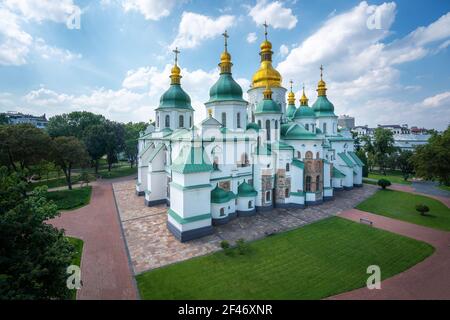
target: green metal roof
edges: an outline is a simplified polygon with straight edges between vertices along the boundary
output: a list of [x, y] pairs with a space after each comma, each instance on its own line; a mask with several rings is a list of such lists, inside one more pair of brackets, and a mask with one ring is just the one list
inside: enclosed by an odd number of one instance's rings
[[345, 178], [346, 176], [345, 174], [340, 171], [335, 167], [333, 165], [333, 169], [332, 176], [335, 178]]
[[241, 197], [252, 197], [257, 195], [257, 191], [255, 190], [253, 186], [244, 181], [244, 182], [239, 185], [238, 188], [238, 196]]
[[191, 105], [191, 100], [188, 94], [183, 90], [179, 84], [171, 84], [169, 88], [161, 97], [159, 106], [156, 110], [170, 109], [174, 108], [175, 109], [179, 109], [194, 110]]
[[297, 109], [294, 104], [289, 104], [286, 111], [286, 116], [289, 118], [293, 118], [295, 113], [296, 113]]
[[362, 167], [363, 165], [364, 167], [364, 164], [359, 158], [353, 151], [349, 151], [348, 153], [351, 157], [358, 165]]
[[310, 132], [306, 130], [303, 126], [293, 123], [286, 123], [288, 124], [283, 124], [281, 127], [281, 137], [286, 140], [292, 140], [311, 139], [318, 139], [316, 135], [316, 134]]
[[344, 162], [348, 167], [353, 168], [355, 164], [352, 161], [347, 155], [346, 153], [342, 152], [343, 153], [338, 153], [338, 155]]
[[276, 102], [271, 99], [264, 99], [258, 103], [255, 109], [255, 114], [271, 113], [273, 114], [274, 113], [278, 114], [282, 112], [281, 111], [280, 107]]
[[192, 146], [183, 148], [181, 152], [177, 158], [173, 162], [171, 168], [173, 171], [185, 174], [212, 171], [213, 167], [210, 162], [202, 147], [197, 147]]
[[294, 117], [294, 119], [309, 118], [315, 118], [315, 113], [313, 109], [308, 106], [300, 106], [296, 111]]
[[334, 105], [330, 102], [326, 96], [318, 96], [317, 100], [315, 102], [312, 107], [312, 108], [315, 113], [316, 117], [327, 117], [331, 116], [335, 117], [334, 110]]
[[272, 154], [270, 149], [266, 146], [262, 144], [258, 145], [255, 151], [257, 155], [266, 155], [270, 156]]
[[287, 144], [280, 141], [277, 141], [268, 146], [268, 148], [271, 150], [292, 150], [293, 152], [294, 148], [292, 146]]
[[301, 169], [304, 169], [304, 162], [303, 162], [299, 160], [294, 158], [292, 162], [293, 165]]
[[218, 183], [215, 188], [211, 191], [211, 202], [217, 204], [224, 203], [228, 202], [236, 197], [233, 192], [229, 191], [226, 191], [218, 186]]
[[211, 103], [219, 101], [239, 101], [246, 102], [243, 99], [243, 93], [242, 89], [239, 84], [235, 81], [230, 73], [221, 73], [219, 78], [214, 85], [210, 88], [210, 100], [206, 103]]
[[252, 130], [259, 131], [260, 129], [260, 128], [258, 124], [253, 122], [249, 123], [248, 122], [246, 129], [247, 130], [254, 129]]

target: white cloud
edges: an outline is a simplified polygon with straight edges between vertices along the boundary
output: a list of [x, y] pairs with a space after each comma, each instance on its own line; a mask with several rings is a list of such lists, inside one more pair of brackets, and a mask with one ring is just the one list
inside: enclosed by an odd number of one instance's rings
[[258, 0], [254, 7], [250, 8], [249, 13], [255, 23], [261, 26], [265, 21], [273, 27], [277, 29], [280, 28], [287, 29], [291, 29], [295, 27], [298, 21], [296, 16], [295, 16], [290, 8], [285, 8], [280, 1], [276, 1], [270, 2], [266, 0]]
[[287, 55], [289, 53], [289, 49], [287, 45], [283, 44], [280, 47], [279, 51], [281, 56], [283, 57]]
[[184, 12], [182, 15], [178, 30], [178, 33], [175, 39], [171, 45], [171, 48], [177, 47], [182, 48], [193, 48], [199, 45], [202, 41], [213, 38], [223, 33], [228, 28], [234, 25], [235, 17], [230, 15], [224, 15], [217, 17], [212, 17], [190, 12]]
[[4, 0], [5, 6], [12, 11], [17, 13], [27, 20], [33, 20], [39, 22], [46, 20], [50, 20], [56, 22], [65, 23], [72, 14], [76, 12], [81, 12], [80, 8], [73, 3], [73, 0], [60, 0], [56, 1], [48, 0]]
[[24, 31], [21, 28], [18, 16], [6, 9], [0, 7], [0, 39], [4, 38], [0, 45], [0, 65], [21, 65], [26, 63], [26, 58], [30, 50], [29, 48], [33, 40], [31, 35]]
[[176, 2], [175, 0], [124, 0], [122, 4], [126, 12], [134, 10], [139, 12], [148, 20], [152, 20], [157, 21], [164, 17], [169, 16]]
[[257, 36], [256, 33], [252, 32], [248, 34], [246, 39], [248, 43], [253, 43], [257, 40]]
[[70, 61], [76, 59], [82, 59], [82, 54], [74, 53], [66, 49], [63, 49], [56, 47], [48, 45], [42, 38], [38, 38], [35, 42], [35, 49], [38, 54], [44, 59], [49, 60], [57, 60], [61, 62], [65, 62]]
[[448, 109], [450, 109], [450, 91], [447, 91], [428, 98], [424, 99], [423, 104], [424, 105], [428, 107], [435, 107], [444, 106]]
[[[324, 63], [325, 69], [324, 76], [329, 88], [328, 94], [336, 107], [336, 114], [352, 114], [356, 116], [358, 123], [374, 125], [378, 123], [409, 120], [411, 102], [397, 102], [391, 99], [381, 98], [395, 95], [408, 88], [400, 82], [400, 72], [397, 68], [398, 65], [420, 59], [434, 52], [433, 48], [443, 47], [450, 36], [450, 12], [429, 25], [418, 28], [406, 36], [390, 43], [382, 42], [391, 34], [390, 29], [395, 19], [396, 9], [395, 3], [384, 3], [380, 5], [368, 5], [365, 1], [361, 3], [350, 10], [327, 19], [323, 25], [301, 43], [292, 49], [285, 59], [279, 63], [277, 67], [285, 79], [293, 79], [300, 83], [305, 80], [312, 102], [315, 100], [316, 92], [314, 92], [319, 76], [319, 66]], [[369, 29], [366, 24], [370, 12], [376, 12], [381, 19], [381, 29]], [[424, 121], [427, 116], [421, 103], [422, 109], [417, 107], [417, 114], [424, 118], [417, 117], [418, 124]], [[394, 117], [389, 121], [389, 116]], [[440, 119], [437, 123], [443, 123]]]

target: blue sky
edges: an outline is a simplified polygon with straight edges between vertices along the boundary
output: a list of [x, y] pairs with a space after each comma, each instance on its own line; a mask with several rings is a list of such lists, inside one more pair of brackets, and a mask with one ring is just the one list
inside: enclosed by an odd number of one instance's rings
[[[170, 65], [173, 60], [172, 47], [180, 46], [180, 63], [183, 75], [182, 84], [191, 97], [196, 110], [195, 121], [200, 121], [205, 115], [204, 104], [210, 87], [218, 77], [217, 62], [224, 45], [221, 35], [226, 28], [230, 34], [229, 49], [232, 55], [234, 76], [246, 91], [259, 63], [259, 46], [263, 37], [262, 21], [270, 23], [269, 38], [273, 44], [274, 64], [281, 73], [286, 87], [291, 78], [297, 95], [304, 82], [312, 105], [316, 97], [315, 89], [319, 76], [319, 65], [324, 65], [329, 97], [334, 104], [336, 113], [354, 115], [358, 125], [371, 125], [397, 123], [445, 129], [450, 122], [450, 2], [441, 0], [421, 1], [343, 1], [321, 0], [317, 1], [295, 0], [278, 1], [266, 0], [237, 1], [163, 0], [112, 0], [92, 1], [70, 0], [0, 0], [0, 111], [14, 110], [36, 114], [52, 115], [77, 110], [97, 112], [117, 121], [140, 121], [152, 118], [160, 96], [168, 86]], [[66, 23], [76, 11], [80, 12], [80, 28], [72, 28]]]

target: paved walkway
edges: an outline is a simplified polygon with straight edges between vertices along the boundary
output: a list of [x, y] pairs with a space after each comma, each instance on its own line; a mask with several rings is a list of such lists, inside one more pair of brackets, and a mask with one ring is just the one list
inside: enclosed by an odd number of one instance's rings
[[112, 188], [112, 181], [103, 181], [94, 185], [90, 204], [77, 210], [64, 212], [58, 217], [49, 221], [54, 226], [65, 229], [67, 235], [82, 239], [84, 243], [81, 265], [83, 286], [77, 294], [77, 299], [137, 299], [138, 296], [122, 233]]
[[406, 185], [396, 184], [392, 184], [389, 188], [389, 189], [406, 192], [425, 196], [435, 199], [441, 202], [450, 208], [450, 197], [428, 193], [421, 192], [412, 186]]
[[356, 188], [350, 191], [335, 192], [335, 199], [316, 206], [310, 206], [304, 209], [288, 209], [278, 208], [249, 217], [239, 217], [223, 225], [214, 227], [214, 234], [183, 243], [179, 242], [168, 230], [166, 225], [167, 219], [167, 207], [163, 205], [148, 207], [144, 206], [144, 198], [135, 195], [135, 187], [132, 180], [114, 184], [114, 191], [133, 266], [133, 270], [137, 274], [148, 270], [213, 252], [220, 249], [220, 241], [226, 240], [233, 244], [237, 239], [243, 238], [247, 241], [251, 241], [265, 237], [269, 234], [287, 231], [337, 214], [342, 211], [350, 209], [376, 192], [377, 187], [365, 184], [363, 188]]
[[422, 241], [426, 242], [434, 246], [436, 250], [434, 254], [428, 258], [404, 272], [383, 281], [381, 285], [381, 290], [370, 290], [364, 287], [356, 290], [334, 296], [328, 299], [450, 299], [450, 232], [441, 231], [417, 225], [362, 211], [356, 209], [352, 209], [339, 214], [340, 217], [359, 222], [359, 218], [365, 218], [370, 220], [374, 223], [374, 227], [389, 231]]

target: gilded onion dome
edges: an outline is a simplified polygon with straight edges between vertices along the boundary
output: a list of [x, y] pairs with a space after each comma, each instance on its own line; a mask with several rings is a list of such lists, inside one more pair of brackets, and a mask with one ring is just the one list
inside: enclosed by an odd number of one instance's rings
[[260, 53], [261, 61], [259, 70], [253, 75], [252, 82], [252, 87], [254, 88], [270, 86], [271, 87], [281, 87], [282, 78], [280, 74], [272, 65], [272, 54], [273, 56], [272, 46], [271, 42], [267, 40], [267, 25], [265, 22], [265, 39], [262, 43], [260, 47]]
[[302, 96], [300, 100], [300, 106], [297, 110], [294, 115], [294, 119], [313, 118], [315, 118], [315, 113], [313, 109], [308, 106], [308, 102], [309, 100], [306, 95], [305, 92], [304, 85], [303, 87], [303, 91]]
[[193, 110], [191, 104], [191, 100], [189, 96], [182, 88], [180, 83], [181, 75], [181, 71], [177, 63], [177, 58], [179, 51], [175, 48], [175, 61], [174, 65], [171, 70], [171, 76], [170, 74], [171, 84], [169, 88], [161, 97], [159, 107], [155, 110], [160, 110], [169, 108], [184, 109]]
[[292, 79], [290, 82], [291, 86], [290, 91], [288, 94], [288, 106], [286, 111], [286, 115], [289, 119], [293, 117], [296, 111], [295, 102], [295, 95], [293, 91], [292, 90], [292, 83], [293, 85]]
[[230, 53], [227, 50], [227, 38], [229, 37], [226, 31], [223, 35], [225, 40], [224, 52], [221, 54], [220, 59], [219, 68], [220, 66], [220, 74], [219, 78], [216, 82], [210, 89], [210, 98], [208, 102], [209, 103], [217, 101], [224, 101], [228, 100], [239, 101], [243, 101], [243, 93], [242, 89], [238, 83], [233, 79], [231, 71], [232, 66], [231, 57]]
[[328, 99], [326, 95], [327, 90], [325, 81], [323, 79], [323, 66], [320, 67], [321, 73], [320, 77], [322, 77], [318, 83], [317, 93], [318, 91], [318, 97], [314, 104], [313, 104], [312, 108], [318, 117], [323, 116], [335, 116], [334, 111], [334, 106]]

